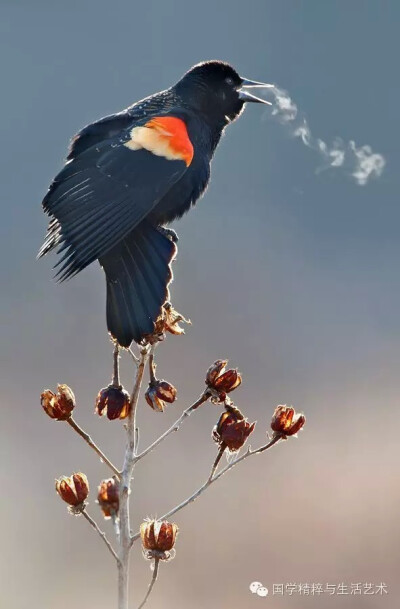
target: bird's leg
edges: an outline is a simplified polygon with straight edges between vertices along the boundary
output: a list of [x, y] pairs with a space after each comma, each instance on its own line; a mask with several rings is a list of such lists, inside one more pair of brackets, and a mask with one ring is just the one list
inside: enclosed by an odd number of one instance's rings
[[157, 229], [159, 232], [168, 238], [174, 243], [177, 243], [179, 239], [177, 233], [172, 229], [160, 226], [158, 226]]

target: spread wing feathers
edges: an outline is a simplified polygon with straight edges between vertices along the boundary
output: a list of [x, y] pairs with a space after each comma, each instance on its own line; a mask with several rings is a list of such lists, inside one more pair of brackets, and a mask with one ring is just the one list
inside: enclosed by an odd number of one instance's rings
[[[141, 222], [172, 186], [186, 171], [185, 162], [178, 160], [168, 160], [143, 149], [133, 151], [123, 145], [125, 139], [119, 138], [109, 139], [90, 148], [76, 158], [69, 161], [53, 182], [43, 202], [43, 208], [52, 218], [46, 240], [39, 255], [43, 255], [57, 244], [61, 245], [56, 253], [65, 252], [56, 266], [60, 267], [56, 276], [62, 281], [76, 274], [92, 262], [106, 253]], [[125, 141], [129, 139], [128, 132]]]
[[72, 139], [68, 153], [67, 160], [73, 159], [85, 151], [103, 140], [116, 136], [131, 125], [132, 121], [132, 117], [126, 110], [122, 112], [104, 117], [97, 121], [88, 125], [84, 128]]
[[154, 323], [160, 314], [162, 306], [168, 298], [168, 285], [172, 279], [170, 264], [176, 254], [177, 249], [175, 244], [168, 238], [148, 223], [144, 221], [99, 261], [105, 271], [107, 283], [107, 321], [108, 329], [121, 346], [128, 347], [132, 341], [140, 342], [144, 335], [149, 334], [154, 331]]
[[50, 220], [47, 230], [46, 238], [44, 242], [38, 253], [37, 257], [40, 258], [44, 256], [51, 251], [56, 247], [59, 241], [60, 235], [60, 230], [61, 228], [57, 220], [54, 218]]

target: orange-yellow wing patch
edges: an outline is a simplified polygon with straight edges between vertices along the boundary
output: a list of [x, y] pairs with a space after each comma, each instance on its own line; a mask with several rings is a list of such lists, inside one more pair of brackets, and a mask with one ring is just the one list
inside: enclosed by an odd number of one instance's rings
[[131, 130], [130, 135], [131, 139], [123, 145], [132, 150], [137, 150], [143, 148], [158, 156], [163, 156], [169, 160], [182, 160], [189, 166], [193, 158], [194, 150], [187, 131], [185, 123], [182, 119], [170, 116], [154, 117], [144, 125], [139, 127], [135, 127]]

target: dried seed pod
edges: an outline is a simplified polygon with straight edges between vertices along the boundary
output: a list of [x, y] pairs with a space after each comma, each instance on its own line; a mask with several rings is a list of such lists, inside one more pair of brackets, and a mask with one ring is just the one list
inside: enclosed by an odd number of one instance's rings
[[165, 407], [165, 402], [172, 403], [176, 400], [177, 392], [176, 388], [171, 384], [164, 380], [157, 380], [154, 382], [150, 382], [145, 394], [145, 398], [150, 407], [154, 410], [161, 412], [163, 412]]
[[140, 532], [144, 556], [148, 559], [157, 558], [161, 560], [168, 560], [174, 556], [171, 553], [174, 547], [178, 530], [177, 525], [168, 521], [146, 520], [140, 525]]
[[109, 479], [103, 480], [100, 484], [98, 488], [98, 493], [97, 500], [103, 513], [105, 519], [108, 519], [112, 517], [117, 515], [119, 510], [119, 481], [114, 477]]
[[226, 395], [241, 385], [242, 378], [239, 372], [235, 369], [230, 369], [226, 370], [227, 360], [217, 360], [208, 370], [206, 376], [206, 383], [208, 387], [216, 392], [220, 396], [222, 401], [225, 399]]
[[108, 420], [124, 419], [129, 415], [130, 409], [130, 397], [128, 392], [121, 386], [114, 386], [112, 384], [100, 390], [96, 399], [95, 412], [101, 416], [107, 416]]
[[60, 421], [64, 421], [68, 419], [76, 405], [74, 393], [72, 392], [71, 388], [64, 384], [59, 384], [57, 387], [57, 395], [47, 388], [41, 395], [41, 405], [48, 416], [53, 419]]
[[228, 360], [216, 360], [210, 367], [207, 372], [206, 377], [206, 384], [211, 387], [213, 387], [216, 380], [221, 374], [225, 371]]
[[89, 485], [88, 480], [85, 474], [80, 472], [72, 474], [70, 477], [63, 476], [56, 480], [55, 487], [58, 494], [68, 505], [74, 508], [79, 508], [84, 509], [85, 501], [89, 493]]
[[213, 438], [220, 446], [224, 446], [232, 452], [238, 451], [245, 443], [248, 437], [254, 430], [256, 424], [254, 421], [251, 425], [238, 409], [231, 409], [233, 410], [224, 412], [220, 417], [218, 422], [213, 431]]
[[181, 322], [191, 324], [191, 322], [173, 308], [171, 304], [167, 302], [164, 305], [160, 315], [154, 325], [154, 330], [151, 334], [144, 336], [144, 341], [150, 344], [153, 344], [164, 339], [166, 332], [175, 335], [181, 335], [185, 333], [183, 328], [179, 324]]
[[276, 433], [286, 436], [292, 436], [297, 434], [299, 430], [303, 427], [306, 421], [305, 415], [301, 413], [297, 413], [293, 407], [285, 405], [280, 405], [276, 407], [271, 423], [271, 429]]

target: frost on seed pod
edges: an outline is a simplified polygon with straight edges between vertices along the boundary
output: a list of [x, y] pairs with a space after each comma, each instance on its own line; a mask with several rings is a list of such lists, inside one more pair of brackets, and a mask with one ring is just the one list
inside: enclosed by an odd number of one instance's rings
[[277, 434], [288, 436], [292, 436], [297, 434], [299, 430], [303, 427], [306, 421], [305, 415], [301, 413], [297, 413], [293, 407], [289, 407], [285, 405], [280, 405], [276, 407], [271, 423], [271, 429]]
[[150, 383], [147, 390], [146, 389], [145, 398], [150, 407], [154, 410], [159, 412], [163, 412], [165, 407], [165, 403], [172, 403], [176, 400], [177, 392], [176, 388], [171, 384], [164, 380], [159, 380]]
[[114, 477], [103, 481], [99, 484], [97, 500], [102, 511], [105, 519], [108, 519], [118, 514], [119, 508], [119, 481]]
[[244, 444], [249, 436], [254, 430], [256, 424], [254, 421], [251, 425], [238, 409], [233, 409], [223, 413], [213, 431], [213, 438], [221, 447], [224, 446], [232, 452], [238, 451]]
[[101, 416], [107, 416], [108, 420], [124, 419], [129, 415], [130, 409], [130, 397], [127, 391], [121, 386], [108, 385], [109, 386], [100, 390], [96, 399], [95, 412]]
[[167, 521], [145, 520], [140, 527], [140, 532], [142, 543], [144, 558], [151, 559], [168, 560], [174, 557], [174, 548], [176, 537], [178, 532], [178, 528], [176, 524]]
[[85, 501], [89, 493], [89, 485], [88, 480], [85, 474], [80, 472], [72, 474], [70, 477], [63, 476], [55, 481], [55, 486], [56, 490], [61, 499], [67, 503], [73, 513], [79, 513], [85, 508]]
[[207, 370], [206, 383], [208, 387], [216, 392], [223, 397], [241, 385], [242, 378], [239, 372], [235, 369], [230, 369], [226, 370], [227, 360], [218, 360]]
[[57, 387], [57, 394], [53, 393], [51, 390], [47, 389], [41, 394], [41, 405], [48, 416], [54, 420], [63, 421], [67, 420], [71, 415], [76, 403], [75, 401], [75, 397], [70, 387], [64, 384], [59, 384]]

